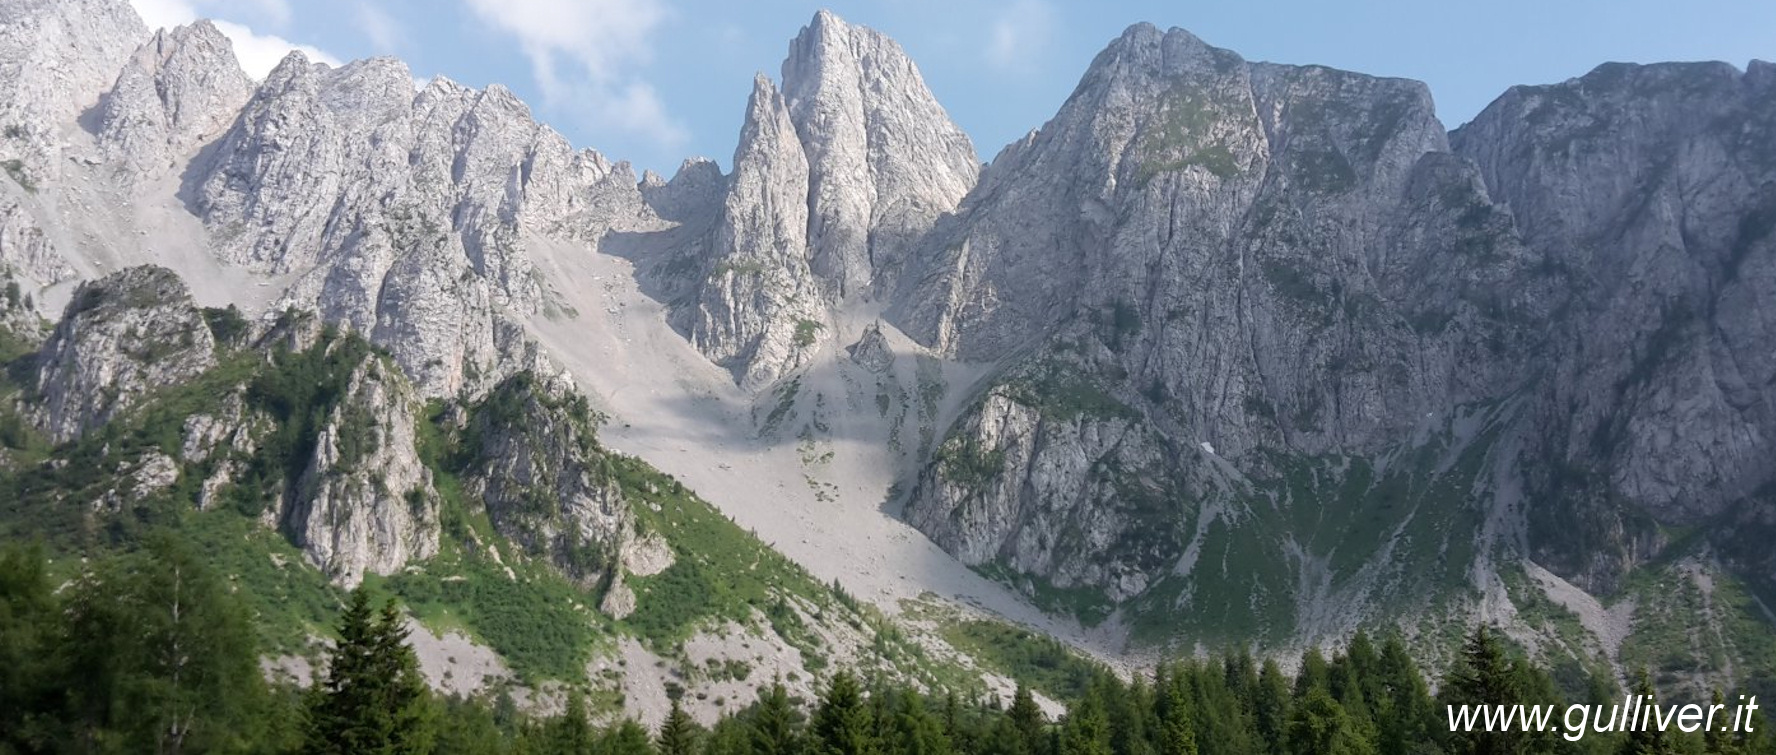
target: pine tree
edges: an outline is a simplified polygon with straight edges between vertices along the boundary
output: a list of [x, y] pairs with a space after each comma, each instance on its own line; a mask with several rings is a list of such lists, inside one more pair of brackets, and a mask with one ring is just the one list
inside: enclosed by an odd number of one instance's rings
[[654, 749], [649, 740], [646, 730], [638, 723], [631, 719], [626, 719], [606, 729], [600, 738], [595, 752], [599, 755], [655, 755]]
[[875, 723], [870, 710], [864, 703], [858, 680], [847, 671], [840, 671], [833, 679], [814, 719], [814, 731], [820, 750], [828, 755], [872, 755], [879, 751], [874, 732]]
[[331, 652], [326, 677], [311, 689], [305, 752], [320, 755], [371, 753], [394, 755], [416, 755], [431, 752], [432, 744], [428, 708], [428, 692], [411, 649], [406, 643], [406, 631], [392, 600], [377, 615], [371, 611], [367, 591], [361, 587], [353, 592], [339, 627], [340, 639]]
[[1043, 753], [1048, 751], [1049, 738], [1043, 733], [1047, 722], [1041, 710], [1035, 703], [1031, 692], [1020, 683], [1016, 689], [1012, 703], [1006, 715], [1013, 728], [1018, 734], [1020, 751], [1031, 753]]
[[[1026, 737], [1008, 715], [992, 716], [990, 725], [981, 741], [978, 751], [981, 755], [1033, 755], [1046, 751], [1033, 744], [1026, 744]], [[1046, 745], [1046, 736], [1038, 743]]]
[[[1705, 729], [1703, 734], [1704, 744], [1704, 752], [1710, 755], [1738, 755], [1738, 749], [1731, 733], [1727, 727], [1717, 724]], [[1711, 700], [1711, 706], [1725, 706], [1725, 696], [1719, 688], [1715, 688], [1712, 693]]]
[[1304, 698], [1298, 702], [1291, 717], [1288, 736], [1288, 751], [1297, 755], [1366, 755], [1376, 752], [1373, 742], [1367, 739], [1327, 689], [1320, 687], [1311, 687]]
[[[1468, 638], [1457, 662], [1448, 673], [1441, 691], [1442, 703], [1446, 705], [1509, 705], [1523, 702], [1519, 676], [1498, 641], [1486, 626], [1480, 625]], [[1515, 755], [1526, 751], [1526, 740], [1519, 731], [1470, 731], [1449, 733], [1451, 747], [1455, 752], [1479, 755]]]
[[734, 715], [723, 715], [708, 731], [703, 740], [701, 755], [754, 755], [753, 729], [751, 718]]
[[1318, 647], [1311, 647], [1304, 653], [1300, 669], [1295, 681], [1294, 698], [1298, 701], [1303, 700], [1311, 689], [1320, 688], [1331, 690], [1331, 672], [1329, 664]]
[[802, 752], [803, 742], [799, 717], [790, 702], [786, 690], [780, 681], [776, 681], [760, 695], [758, 709], [751, 723], [750, 732], [751, 752], [755, 755], [798, 755]]
[[[494, 755], [511, 751], [506, 734], [500, 730], [493, 709], [477, 701], [451, 698], [440, 703], [441, 709], [436, 717], [435, 738], [435, 752], [441, 755], [451, 755], [473, 753]], [[578, 753], [589, 752], [589, 748], [572, 751]]]
[[591, 724], [583, 695], [578, 690], [570, 692], [564, 711], [544, 722], [542, 739], [549, 753], [572, 754], [577, 755], [590, 752], [596, 741], [597, 735]]
[[1376, 720], [1379, 729], [1378, 748], [1382, 755], [1406, 755], [1430, 738], [1429, 724], [1434, 720], [1434, 708], [1424, 679], [1398, 635], [1390, 635], [1383, 643], [1375, 673], [1377, 680]]
[[1768, 730], [1768, 719], [1762, 709], [1750, 713], [1739, 738], [1739, 751], [1745, 755], [1776, 755], [1776, 734]]
[[[1629, 730], [1618, 751], [1622, 755], [1672, 755], [1676, 752], [1668, 740], [1665, 732], [1656, 726], [1643, 726]], [[1644, 702], [1649, 709], [1656, 704], [1656, 692], [1644, 667], [1639, 673], [1632, 694], [1643, 696]]]
[[1153, 707], [1152, 695], [1142, 678], [1137, 677], [1132, 684], [1125, 687], [1117, 676], [1105, 674], [1097, 682], [1101, 690], [1101, 698], [1106, 701], [1106, 710], [1111, 729], [1112, 752], [1116, 755], [1152, 755], [1153, 748], [1149, 738], [1147, 718]]
[[1181, 685], [1171, 681], [1158, 694], [1157, 714], [1158, 724], [1157, 750], [1159, 755], [1197, 755], [1196, 727], [1193, 715]]
[[926, 709], [919, 695], [907, 689], [900, 694], [892, 716], [891, 736], [887, 737], [885, 750], [893, 755], [950, 755], [952, 748], [943, 731], [941, 722]]
[[1254, 716], [1256, 732], [1260, 743], [1267, 752], [1280, 752], [1284, 747], [1291, 700], [1288, 681], [1274, 660], [1267, 659], [1262, 666], [1254, 695]]
[[688, 713], [684, 711], [678, 699], [672, 699], [669, 713], [662, 724], [656, 740], [656, 750], [662, 755], [694, 755], [697, 751], [698, 727]]
[[1108, 717], [1097, 689], [1093, 687], [1068, 713], [1061, 727], [1059, 755], [1112, 755], [1111, 735]]

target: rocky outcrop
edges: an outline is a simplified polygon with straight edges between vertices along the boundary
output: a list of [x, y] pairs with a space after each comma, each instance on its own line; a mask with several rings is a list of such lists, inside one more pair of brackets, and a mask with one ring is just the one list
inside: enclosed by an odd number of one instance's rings
[[80, 285], [37, 361], [28, 410], [45, 433], [56, 442], [70, 441], [108, 421], [157, 389], [182, 383], [216, 365], [213, 335], [182, 281], [172, 272], [160, 267], [145, 266], [129, 269]]
[[62, 143], [57, 132], [97, 103], [102, 92], [115, 80], [120, 68], [149, 32], [125, 0], [11, 0], [6, 4], [4, 24], [0, 24], [0, 131], [0, 160], [21, 160], [24, 169], [37, 174], [60, 167], [50, 159], [58, 155]]
[[1175, 512], [1164, 511], [1167, 498], [1182, 496], [1188, 489], [1171, 468], [1177, 452], [1134, 413], [1065, 412], [1033, 405], [1019, 385], [992, 388], [950, 433], [918, 480], [920, 496], [907, 511], [908, 520], [968, 565], [1005, 567], [1017, 574], [1038, 575], [1053, 587], [1097, 589], [1115, 603], [1137, 596], [1151, 584], [1157, 570], [1177, 561]]
[[[1102, 53], [1053, 122], [1000, 154], [954, 220], [939, 225], [921, 246], [890, 316], [913, 337], [954, 356], [1010, 362], [957, 422], [919, 476], [908, 509], [912, 522], [957, 556], [1019, 580], [1035, 594], [1084, 588], [1111, 604], [1185, 617], [1218, 611], [1225, 579], [1257, 595], [1246, 611], [1311, 632], [1350, 630], [1325, 606], [1391, 599], [1411, 582], [1390, 570], [1438, 548], [1434, 569], [1448, 569], [1449, 536], [1411, 531], [1428, 519], [1473, 521], [1461, 582], [1486, 585], [1495, 549], [1534, 560], [1599, 594], [1666, 546], [1659, 524], [1715, 523], [1715, 541], [1759, 569], [1737, 528], [1766, 526], [1776, 368], [1752, 344], [1776, 342], [1764, 304], [1776, 288], [1773, 264], [1771, 65], [1608, 66], [1564, 85], [1517, 88], [1447, 139], [1422, 85], [1319, 68], [1250, 64], [1181, 32], [1135, 26]], [[1285, 518], [1308, 503], [1318, 512], [1312, 537]], [[1384, 498], [1389, 505], [1366, 525], [1344, 519]], [[1223, 574], [1205, 574], [1199, 559], [1219, 548]]]
[[285, 528], [309, 560], [335, 581], [351, 587], [368, 574], [388, 574], [438, 553], [440, 535], [437, 492], [433, 489], [431, 472], [422, 464], [415, 447], [415, 423], [422, 401], [396, 366], [372, 353], [353, 369], [341, 400], [331, 408], [315, 439], [314, 450], [284, 514]]
[[98, 108], [98, 142], [104, 159], [127, 176], [171, 170], [198, 145], [222, 133], [230, 125], [251, 92], [252, 82], [241, 69], [228, 39], [207, 20], [169, 30], [159, 30], [131, 56]]
[[945, 213], [952, 211], [974, 185], [980, 168], [970, 139], [953, 123], [927, 87], [913, 62], [892, 39], [874, 30], [848, 24], [824, 9], [794, 39], [782, 68], [783, 93], [788, 113], [807, 157], [809, 178], [807, 239], [810, 269], [845, 297], [889, 290], [900, 272], [907, 249]]
[[827, 292], [810, 270], [806, 243], [808, 180], [806, 160], [781, 95], [770, 80], [760, 75], [755, 81], [721, 216], [715, 228], [713, 265], [698, 295], [690, 330], [691, 342], [712, 360], [732, 370], [743, 387], [764, 386], [807, 360], [815, 339], [797, 336], [827, 326]]
[[240, 482], [250, 468], [250, 460], [258, 452], [264, 437], [274, 430], [274, 422], [262, 413], [249, 409], [243, 397], [244, 389], [224, 395], [213, 412], [198, 413], [187, 417], [183, 424], [178, 459], [180, 463], [204, 469], [207, 473], [198, 489], [194, 504], [201, 510], [209, 509], [221, 502], [224, 491]]
[[1743, 73], [1726, 64], [1604, 65], [1583, 77], [1556, 85], [1513, 88], [1451, 137], [1455, 150], [1479, 164], [1491, 193], [1509, 203], [1527, 244], [1567, 281], [1573, 296], [1555, 327], [1544, 386], [1535, 405], [1533, 441], [1523, 453], [1532, 497], [1564, 505], [1536, 507], [1529, 535], [1537, 559], [1586, 586], [1606, 589], [1624, 570], [1649, 557], [1659, 539], [1652, 522], [1688, 525], [1720, 519], [1758, 522], [1759, 495], [1776, 481], [1776, 355], [1767, 347], [1776, 341], [1776, 141], [1776, 65], [1755, 61]]
[[20, 285], [35, 284], [34, 288], [69, 280], [75, 273], [49, 239], [29, 209], [22, 202], [0, 193], [0, 266], [14, 273], [23, 280]]
[[821, 11], [791, 44], [781, 90], [762, 74], [756, 78], [718, 222], [701, 264], [702, 283], [690, 297], [687, 331], [693, 343], [713, 360], [731, 369], [742, 386], [756, 390], [806, 363], [814, 349], [836, 330], [830, 313], [834, 302], [882, 296], [898, 280], [908, 249], [972, 188], [979, 171], [971, 144], [929, 92], [914, 65], [891, 39]]
[[635, 521], [597, 443], [590, 405], [563, 379], [543, 378], [527, 371], [503, 382], [473, 409], [464, 433], [473, 462], [468, 470], [468, 489], [483, 505], [497, 532], [531, 553], [549, 561], [570, 577], [591, 588], [607, 577], [615, 577], [620, 548], [635, 535]]
[[[914, 496], [922, 528], [953, 551], [1051, 567], [1036, 573], [1059, 584], [1087, 582], [1126, 598], [1144, 579], [1052, 570], [1056, 558], [1028, 552], [1060, 547], [1044, 533], [1083, 532], [1079, 555], [1097, 553], [1166, 565], [1182, 557], [1184, 524], [1209, 502], [1191, 493], [1219, 473], [1206, 455], [1162, 450], [1207, 448], [1258, 476], [1273, 472], [1263, 452], [1291, 455], [1379, 455], [1462, 405], [1508, 395], [1525, 383], [1520, 361], [1540, 348], [1534, 322], [1548, 310], [1549, 285], [1533, 277], [1535, 261], [1516, 239], [1508, 214], [1492, 206], [1474, 168], [1451, 156], [1423, 85], [1320, 68], [1249, 64], [1182, 31], [1136, 26], [1101, 54], [1061, 113], [1042, 131], [1005, 150], [953, 225], [934, 233], [925, 250], [923, 281], [908, 291], [896, 315], [911, 335], [966, 359], [997, 359], [1025, 353], [1013, 373], [953, 431], [944, 448], [966, 447], [1005, 466], [989, 475], [1006, 486], [987, 496], [945, 473], [941, 458]], [[1156, 525], [1177, 533], [1157, 552], [1095, 547], [1151, 532]], [[1032, 516], [989, 543], [961, 523], [1005, 518], [1021, 510]], [[1123, 517], [1131, 487], [1153, 487], [1164, 505], [1142, 517]]]
[[857, 364], [872, 373], [881, 374], [887, 372], [893, 365], [895, 358], [893, 348], [883, 333], [879, 321], [866, 326], [858, 341], [847, 348], [850, 359]]
[[520, 317], [549, 310], [550, 296], [527, 250], [549, 240], [586, 244], [615, 227], [654, 222], [627, 164], [611, 164], [592, 150], [572, 151], [561, 136], [535, 122], [524, 104], [500, 86], [474, 91], [439, 77], [415, 95], [407, 67], [391, 59], [367, 59], [332, 70], [293, 53], [266, 78], [202, 171], [193, 207], [213, 231], [217, 254], [227, 261], [271, 272], [297, 274], [279, 305], [318, 310], [330, 321], [345, 322], [389, 348], [427, 396], [483, 392], [501, 377], [493, 337], [506, 310]]

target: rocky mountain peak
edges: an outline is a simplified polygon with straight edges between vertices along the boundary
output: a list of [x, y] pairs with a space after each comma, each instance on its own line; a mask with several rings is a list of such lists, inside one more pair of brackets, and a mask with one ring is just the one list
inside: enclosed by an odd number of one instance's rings
[[150, 33], [125, 0], [17, 0], [6, 4], [6, 16], [0, 26], [0, 127], [10, 129], [8, 138], [0, 140], [0, 157], [41, 164], [58, 142], [55, 127], [69, 123], [94, 104], [115, 79], [122, 65]]
[[201, 143], [225, 131], [249, 96], [253, 85], [238, 63], [229, 40], [209, 21], [202, 21], [170, 30], [161, 29], [137, 49], [102, 102], [98, 141], [106, 158], [133, 173], [166, 168]]
[[898, 45], [880, 32], [849, 24], [824, 10], [793, 40], [782, 69], [782, 88], [762, 73], [755, 80], [714, 238], [692, 250], [710, 275], [689, 299], [697, 312], [688, 318], [691, 341], [713, 359], [729, 367], [744, 385], [763, 385], [805, 362], [819, 330], [842, 301], [885, 297], [900, 277], [910, 249], [974, 187], [980, 169], [971, 143], [936, 101], [915, 66]]
[[915, 64], [892, 39], [872, 29], [851, 25], [823, 10], [793, 40], [782, 68], [783, 89], [790, 115], [809, 159], [810, 181], [808, 238], [811, 268], [842, 296], [866, 295], [884, 290], [898, 277], [907, 247], [943, 213], [953, 210], [977, 179], [979, 165], [970, 140], [952, 121], [925, 84]]
[[216, 363], [214, 338], [183, 281], [174, 272], [157, 266], [131, 268], [79, 285], [62, 318], [36, 360], [32, 411], [39, 426], [57, 443], [71, 440], [105, 423], [154, 390], [191, 379]]

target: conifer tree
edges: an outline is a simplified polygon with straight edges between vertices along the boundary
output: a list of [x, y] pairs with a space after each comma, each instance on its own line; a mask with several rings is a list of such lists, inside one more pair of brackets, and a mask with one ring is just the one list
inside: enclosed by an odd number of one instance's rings
[[592, 728], [584, 697], [578, 690], [569, 693], [565, 708], [560, 714], [549, 719], [544, 725], [544, 739], [549, 753], [589, 753], [597, 740], [597, 734]]
[[1297, 703], [1290, 721], [1288, 737], [1288, 752], [1298, 755], [1365, 755], [1375, 752], [1374, 743], [1369, 741], [1327, 689], [1320, 687], [1311, 687], [1304, 698]]
[[1048, 751], [1049, 738], [1044, 733], [1046, 722], [1044, 715], [1034, 701], [1032, 693], [1020, 683], [1016, 689], [1012, 704], [1005, 715], [1019, 735], [1019, 745], [1023, 751], [1031, 753], [1043, 753]]
[[[1635, 727], [1627, 731], [1618, 751], [1622, 755], [1672, 755], [1676, 752], [1663, 730], [1655, 726]], [[1643, 697], [1644, 703], [1649, 711], [1656, 703], [1656, 692], [1644, 667], [1639, 673], [1632, 693]]]
[[1291, 699], [1288, 681], [1274, 660], [1267, 659], [1262, 666], [1254, 695], [1254, 723], [1259, 742], [1266, 752], [1280, 752], [1284, 748]]
[[406, 629], [391, 599], [379, 613], [372, 611], [365, 587], [354, 590], [339, 626], [340, 639], [331, 652], [326, 677], [311, 689], [305, 752], [320, 755], [371, 753], [394, 755], [418, 755], [431, 752], [432, 740], [428, 715], [428, 690], [418, 671], [417, 661], [406, 641]]
[[758, 709], [753, 719], [750, 734], [751, 752], [755, 755], [798, 755], [803, 751], [801, 725], [796, 712], [790, 702], [786, 690], [780, 681], [774, 681], [771, 686], [760, 695]]
[[[1738, 755], [1737, 743], [1733, 741], [1733, 736], [1727, 727], [1719, 725], [1707, 727], [1703, 733], [1704, 745], [1704, 752], [1710, 755]], [[1715, 688], [1712, 693], [1711, 700], [1711, 706], [1725, 706], [1725, 698], [1720, 688]]]
[[703, 738], [701, 755], [753, 755], [754, 751], [752, 718], [735, 715], [724, 715], [710, 728]]
[[66, 689], [61, 683], [62, 675], [57, 667], [56, 636], [62, 617], [40, 547], [7, 546], [0, 550], [0, 639], [0, 708], [0, 751], [29, 752], [48, 747], [55, 734], [56, 722]]
[[1196, 727], [1193, 715], [1181, 685], [1171, 681], [1159, 693], [1156, 713], [1158, 729], [1157, 744], [1158, 755], [1197, 755]]
[[1435, 716], [1435, 710], [1424, 679], [1399, 636], [1391, 634], [1383, 643], [1376, 665], [1377, 699], [1374, 703], [1378, 728], [1378, 750], [1384, 755], [1407, 755], [1430, 739], [1430, 725]]
[[820, 750], [827, 755], [872, 755], [879, 751], [875, 737], [871, 712], [862, 698], [861, 688], [856, 678], [847, 671], [840, 671], [834, 677], [814, 719], [814, 731]]
[[1331, 674], [1330, 665], [1318, 647], [1311, 647], [1304, 654], [1294, 687], [1294, 697], [1297, 702], [1303, 700], [1311, 689], [1317, 688], [1331, 689]]
[[597, 755], [654, 755], [654, 749], [649, 740], [646, 730], [637, 722], [632, 719], [625, 719], [617, 724], [606, 729], [600, 737], [596, 750]]
[[1108, 717], [1098, 689], [1094, 685], [1068, 713], [1062, 724], [1060, 738], [1059, 755], [1113, 755]]
[[892, 726], [885, 750], [893, 755], [951, 755], [952, 749], [949, 740], [944, 734], [941, 722], [926, 709], [919, 695], [907, 689], [900, 694], [892, 718]]
[[662, 724], [656, 740], [656, 750], [662, 755], [694, 755], [697, 751], [698, 737], [697, 724], [683, 708], [679, 699], [671, 699], [671, 706], [668, 714]]

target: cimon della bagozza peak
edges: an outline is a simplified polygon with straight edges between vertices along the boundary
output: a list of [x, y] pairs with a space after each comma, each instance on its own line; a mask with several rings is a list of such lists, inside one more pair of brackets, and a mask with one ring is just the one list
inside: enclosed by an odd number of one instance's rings
[[1776, 130], [1776, 64], [1606, 63], [1568, 82], [1511, 87], [1468, 124], [1446, 128], [1424, 83], [1319, 67], [1254, 62], [1179, 30], [1136, 24], [1104, 46], [1054, 117], [992, 155], [979, 154], [893, 39], [821, 11], [793, 37], [779, 72], [756, 77], [729, 165], [689, 159], [669, 179], [567, 142], [503, 86], [473, 89], [381, 57], [330, 67], [294, 51], [261, 81], [244, 74], [227, 37], [208, 22], [150, 31], [123, 0], [0, 1], [0, 540], [37, 545], [55, 578], [170, 536], [185, 542], [245, 607], [267, 677], [301, 685], [318, 678], [350, 589], [396, 598], [423, 675], [442, 694], [514, 693], [522, 706], [558, 711], [569, 688], [655, 727], [680, 707], [705, 724], [749, 704], [772, 678], [812, 701], [839, 671], [1005, 698], [1023, 682], [1050, 715], [1069, 703], [1021, 658], [1138, 673], [1156, 661], [1240, 650], [1294, 671], [1308, 648], [1340, 648], [1355, 635], [1394, 638], [1437, 674], [1481, 624], [1569, 687], [1590, 678], [1626, 687], [1645, 668], [1662, 694], [1704, 699], [1713, 688], [1776, 694]]

